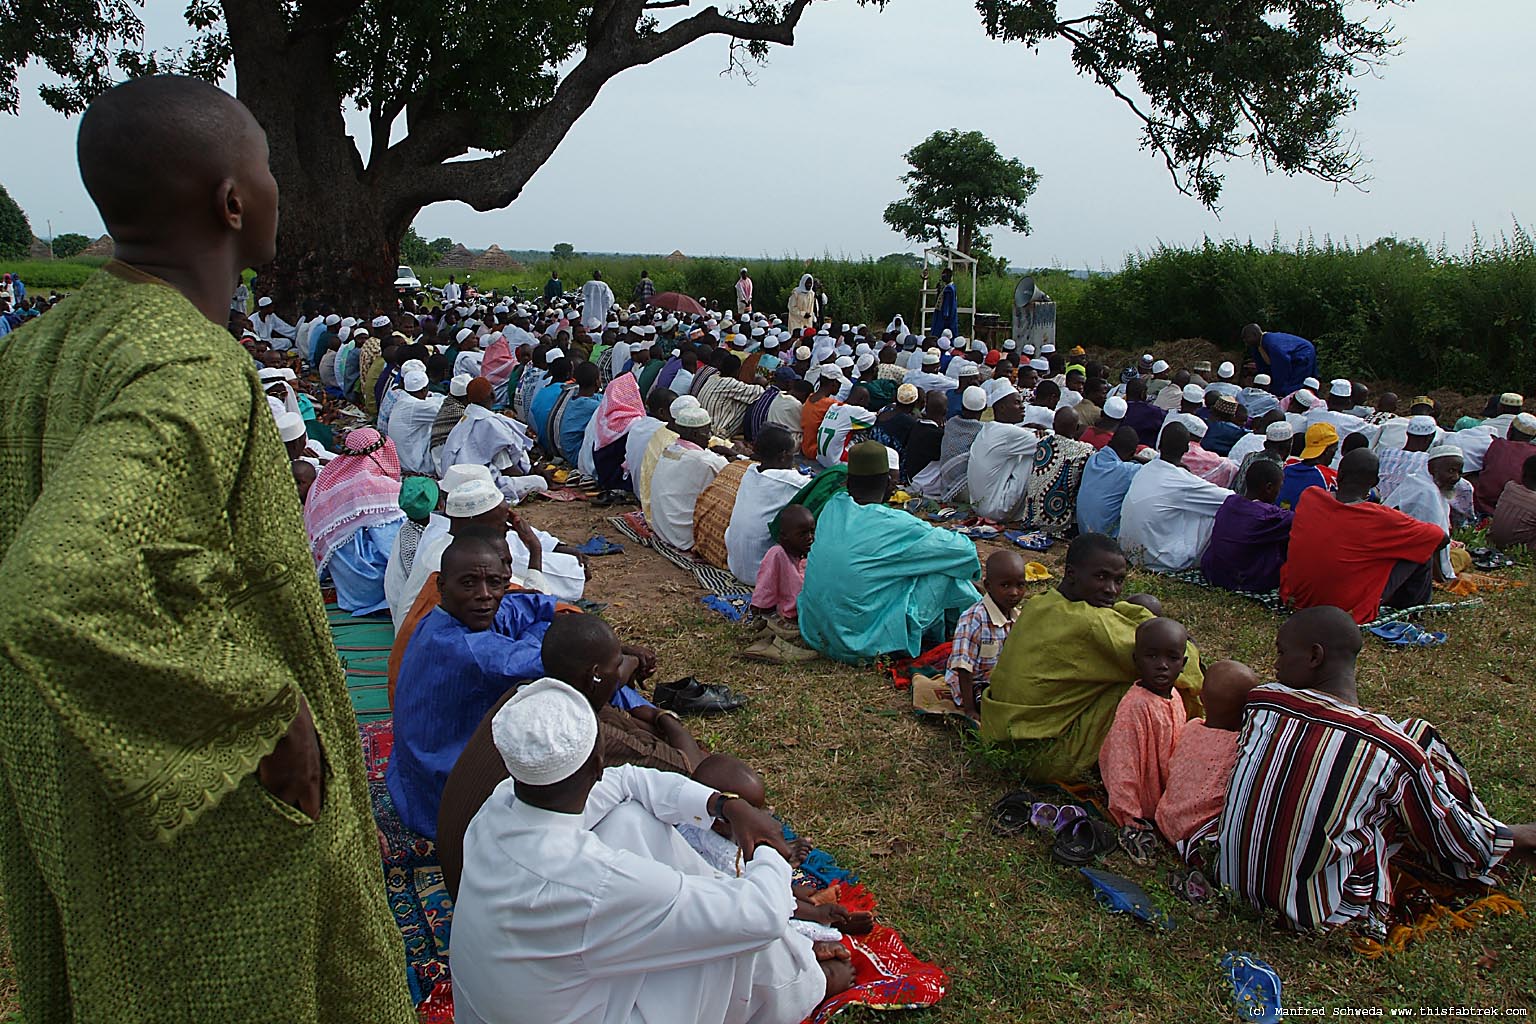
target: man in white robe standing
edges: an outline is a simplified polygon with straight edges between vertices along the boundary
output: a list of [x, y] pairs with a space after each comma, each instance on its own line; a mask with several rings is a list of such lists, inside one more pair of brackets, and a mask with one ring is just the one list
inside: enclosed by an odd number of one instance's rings
[[1175, 421], [1164, 426], [1159, 439], [1160, 458], [1145, 465], [1136, 475], [1123, 501], [1119, 540], [1125, 553], [1153, 572], [1179, 572], [1195, 567], [1209, 542], [1217, 512], [1231, 492], [1225, 488], [1201, 479], [1182, 467], [1181, 461], [1190, 444], [1190, 432], [1183, 422]]
[[[510, 773], [476, 815], [465, 834], [463, 875], [455, 905], [454, 995], [456, 1018], [462, 1024], [544, 1024], [555, 1021], [664, 1021], [674, 1024], [799, 1024], [823, 998], [849, 987], [853, 971], [838, 943], [818, 948], [788, 925], [793, 906], [788, 851], [776, 820], [730, 793], [717, 792], [682, 775], [629, 766], [602, 768], [595, 715], [584, 697], [564, 683], [544, 678], [520, 690], [493, 716], [492, 739]], [[742, 853], [740, 878], [712, 869], [681, 837], [677, 824], [707, 829], [715, 819], [725, 821]]]
[[602, 280], [601, 270], [594, 270], [592, 279], [585, 283], [582, 288], [582, 323], [589, 331], [603, 326], [607, 319], [608, 314], [615, 304], [614, 294], [608, 284]]

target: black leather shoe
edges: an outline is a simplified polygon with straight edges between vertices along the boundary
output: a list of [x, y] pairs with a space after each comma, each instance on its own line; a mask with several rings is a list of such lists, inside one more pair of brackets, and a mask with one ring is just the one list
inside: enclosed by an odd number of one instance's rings
[[678, 713], [693, 713], [702, 714], [730, 712], [738, 709], [746, 703], [746, 699], [735, 694], [725, 686], [717, 684], [703, 684], [694, 677], [687, 677], [670, 683], [659, 684], [655, 690], [654, 702], [658, 707]]

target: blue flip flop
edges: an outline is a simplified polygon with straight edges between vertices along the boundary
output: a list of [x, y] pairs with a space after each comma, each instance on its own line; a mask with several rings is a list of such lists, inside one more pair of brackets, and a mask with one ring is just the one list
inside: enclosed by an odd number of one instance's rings
[[748, 613], [750, 606], [750, 594], [719, 595], [711, 594], [701, 597], [701, 603], [712, 610], [718, 612], [732, 622], [742, 621]]
[[1231, 950], [1222, 957], [1221, 966], [1233, 989], [1233, 1001], [1242, 1019], [1259, 1024], [1277, 1024], [1282, 1018], [1281, 979], [1271, 966], [1251, 954]]
[[1157, 908], [1143, 889], [1133, 881], [1113, 873], [1090, 867], [1080, 867], [1080, 873], [1089, 880], [1094, 889], [1097, 902], [1112, 912], [1130, 914], [1138, 920], [1153, 925], [1162, 930], [1172, 930], [1175, 925], [1171, 917], [1164, 911]]
[[594, 535], [575, 549], [582, 554], [590, 556], [600, 556], [623, 553], [624, 549], [622, 545], [611, 541], [601, 535]]
[[1027, 532], [1016, 530], [1005, 531], [1005, 536], [1017, 546], [1027, 550], [1039, 552], [1048, 550], [1054, 545], [1054, 539], [1047, 534], [1039, 531]]
[[1369, 631], [1374, 635], [1395, 646], [1412, 647], [1421, 647], [1438, 646], [1446, 642], [1447, 636], [1444, 632], [1423, 630], [1413, 624], [1402, 621], [1394, 621], [1371, 627]]

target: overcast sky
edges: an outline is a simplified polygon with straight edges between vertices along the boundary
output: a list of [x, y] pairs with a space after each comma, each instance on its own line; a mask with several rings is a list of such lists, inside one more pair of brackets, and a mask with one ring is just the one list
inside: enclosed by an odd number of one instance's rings
[[[1159, 158], [1138, 149], [1138, 123], [1108, 92], [1073, 73], [1065, 45], [1048, 44], [1039, 52], [986, 40], [971, 0], [893, 0], [883, 14], [845, 0], [825, 0], [807, 10], [792, 48], [777, 48], [753, 84], [719, 75], [726, 62], [724, 40], [711, 39], [613, 80], [510, 209], [482, 214], [458, 203], [429, 207], [416, 221], [424, 237], [447, 235], [474, 247], [545, 249], [565, 240], [580, 250], [744, 255], [879, 255], [913, 248], [882, 223], [883, 206], [901, 195], [902, 153], [935, 129], [981, 130], [1006, 154], [1036, 167], [1042, 181], [1027, 210], [1033, 233], [998, 232], [994, 250], [1018, 266], [1118, 267], [1126, 253], [1164, 243], [1195, 244], [1206, 236], [1292, 243], [1306, 234], [1369, 242], [1381, 236], [1414, 237], [1461, 251], [1477, 229], [1485, 238], [1536, 219], [1536, 190], [1530, 185], [1536, 147], [1525, 112], [1536, 80], [1528, 45], [1536, 35], [1536, 4], [1526, 0], [1422, 0], [1389, 12], [1405, 43], [1380, 77], [1359, 80], [1359, 106], [1347, 122], [1370, 161], [1367, 190], [1272, 175], [1246, 162], [1229, 167], [1220, 218], [1176, 191]], [[0, 120], [9, 142], [0, 151], [0, 179], [28, 213], [36, 233], [78, 231], [95, 237], [103, 227], [79, 184], [73, 154], [74, 126], [36, 99], [39, 71], [23, 75], [21, 114]], [[177, 42], [181, 2], [150, 0], [150, 43]]]

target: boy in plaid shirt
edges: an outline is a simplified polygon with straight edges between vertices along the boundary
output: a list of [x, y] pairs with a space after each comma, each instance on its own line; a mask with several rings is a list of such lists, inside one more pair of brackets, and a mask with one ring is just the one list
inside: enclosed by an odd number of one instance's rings
[[998, 551], [989, 556], [985, 565], [982, 600], [967, 610], [959, 619], [946, 672], [946, 681], [955, 704], [971, 719], [979, 721], [979, 698], [986, 687], [1008, 633], [1018, 614], [1018, 606], [1025, 592], [1026, 570], [1024, 559], [1014, 551]]

